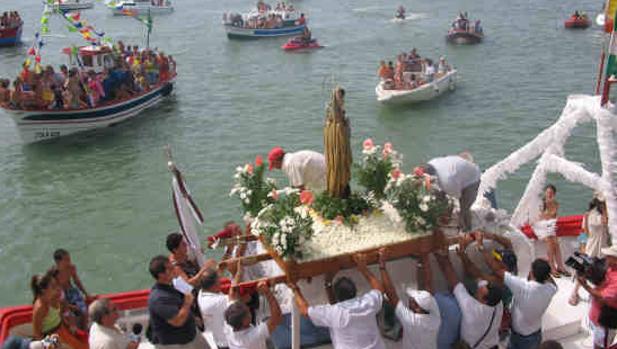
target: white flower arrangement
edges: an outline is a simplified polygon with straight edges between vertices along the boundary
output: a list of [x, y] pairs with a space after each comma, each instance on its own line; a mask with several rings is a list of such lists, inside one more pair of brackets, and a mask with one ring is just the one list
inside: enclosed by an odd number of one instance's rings
[[239, 197], [245, 214], [253, 217], [257, 215], [262, 208], [273, 200], [270, 194], [276, 187], [274, 180], [269, 178], [264, 179], [264, 173], [265, 167], [260, 156], [255, 159], [255, 165], [251, 164], [247, 164], [243, 166], [238, 166], [234, 175], [234, 184], [229, 194], [230, 197]]

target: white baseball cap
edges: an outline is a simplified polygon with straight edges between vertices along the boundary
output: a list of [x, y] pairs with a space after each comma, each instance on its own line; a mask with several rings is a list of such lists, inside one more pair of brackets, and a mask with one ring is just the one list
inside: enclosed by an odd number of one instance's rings
[[435, 301], [433, 297], [429, 292], [422, 290], [418, 290], [410, 288], [406, 288], [406, 293], [409, 297], [414, 299], [419, 306], [426, 311], [430, 313], [435, 312]]

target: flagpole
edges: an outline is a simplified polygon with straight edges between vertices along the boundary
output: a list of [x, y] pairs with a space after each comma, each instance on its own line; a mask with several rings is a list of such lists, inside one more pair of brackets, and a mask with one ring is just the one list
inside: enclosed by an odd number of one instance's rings
[[151, 29], [151, 10], [149, 6], [148, 9], [148, 20], [149, 22], [147, 26], [147, 38], [146, 49], [149, 50], [150, 33]]

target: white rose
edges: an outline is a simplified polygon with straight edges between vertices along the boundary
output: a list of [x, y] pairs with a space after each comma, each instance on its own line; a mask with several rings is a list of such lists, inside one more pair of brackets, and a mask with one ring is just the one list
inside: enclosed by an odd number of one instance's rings
[[236, 167], [236, 172], [243, 172], [244, 168], [240, 166]]
[[419, 206], [420, 210], [424, 212], [427, 212], [429, 209], [428, 205], [424, 203], [420, 203]]
[[429, 195], [425, 195], [422, 200], [423, 202], [427, 203], [431, 201], [431, 197]]

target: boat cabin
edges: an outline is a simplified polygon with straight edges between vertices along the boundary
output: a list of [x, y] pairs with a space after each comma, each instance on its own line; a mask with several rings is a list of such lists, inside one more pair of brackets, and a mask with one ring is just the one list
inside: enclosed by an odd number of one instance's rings
[[96, 46], [93, 45], [89, 46], [83, 46], [78, 48], [77, 55], [74, 55], [72, 48], [64, 48], [62, 52], [69, 56], [69, 67], [76, 67], [88, 71], [93, 71], [96, 73], [101, 73], [106, 68], [112, 68], [114, 65], [113, 53], [111, 48], [107, 46]]

